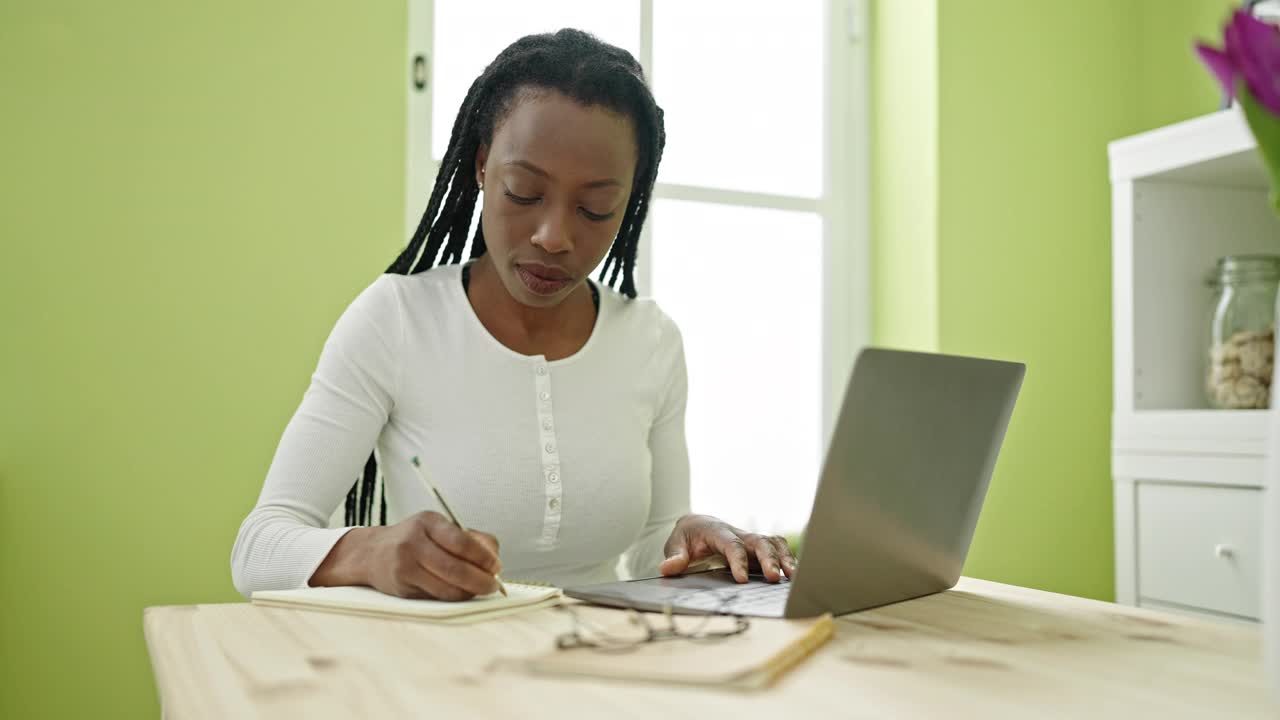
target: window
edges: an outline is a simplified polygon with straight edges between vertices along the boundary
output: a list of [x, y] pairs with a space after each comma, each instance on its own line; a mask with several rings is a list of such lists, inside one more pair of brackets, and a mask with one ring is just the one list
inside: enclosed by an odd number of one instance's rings
[[653, 52], [649, 76], [655, 95], [665, 110], [668, 140], [659, 179], [662, 183], [816, 198], [822, 194], [823, 110], [823, 5], [818, 2], [752, 4], [729, 0], [656, 0], [653, 4]]
[[818, 213], [661, 198], [655, 202], [652, 218], [654, 243], [653, 294], [682, 329], [689, 375], [689, 401], [686, 421], [690, 452], [693, 508], [741, 526], [781, 532], [798, 530], [808, 517], [820, 462], [822, 374], [822, 218]]
[[858, 0], [759, 4], [717, 0], [637, 0], [603, 3], [584, 0], [473, 3], [466, 0], [410, 0], [410, 51], [431, 59], [429, 89], [410, 97], [407, 226], [416, 227], [466, 87], [501, 49], [522, 35], [573, 25], [632, 52], [641, 62], [665, 116], [668, 140], [636, 271], [639, 293], [653, 295], [682, 329], [690, 379], [688, 421], [693, 509], [763, 533], [798, 531], [808, 517], [826, 442], [856, 349], [867, 341], [865, 47], [857, 32], [866, 12]]

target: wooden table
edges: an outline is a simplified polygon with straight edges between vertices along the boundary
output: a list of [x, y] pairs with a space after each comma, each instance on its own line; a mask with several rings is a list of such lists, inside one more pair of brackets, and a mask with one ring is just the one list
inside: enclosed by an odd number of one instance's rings
[[1262, 676], [1258, 627], [1218, 623], [964, 578], [953, 591], [838, 618], [833, 639], [766, 691], [741, 692], [535, 676], [515, 670], [492, 670], [492, 659], [546, 651], [569, 624], [565, 614], [550, 608], [465, 627], [258, 607], [246, 603], [146, 608], [145, 633], [165, 716], [170, 719], [285, 717], [326, 718], [633, 718], [839, 717], [844, 718], [1280, 718], [1280, 705], [1267, 693]]

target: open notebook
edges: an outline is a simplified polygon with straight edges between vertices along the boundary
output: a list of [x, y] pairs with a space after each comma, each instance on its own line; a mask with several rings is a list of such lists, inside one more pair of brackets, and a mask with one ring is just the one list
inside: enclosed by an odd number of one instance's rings
[[420, 599], [407, 599], [389, 595], [369, 587], [323, 587], [254, 592], [251, 597], [252, 603], [264, 606], [324, 611], [377, 617], [419, 619], [433, 622], [457, 624], [471, 623], [556, 604], [561, 598], [560, 588], [511, 582], [505, 582], [508, 597], [496, 593], [458, 602], [448, 602]]

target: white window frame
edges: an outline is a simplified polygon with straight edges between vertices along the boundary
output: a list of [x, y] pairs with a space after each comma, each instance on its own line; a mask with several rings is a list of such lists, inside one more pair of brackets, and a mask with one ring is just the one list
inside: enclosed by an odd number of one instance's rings
[[[868, 0], [804, 0], [825, 3], [826, 36], [823, 91], [824, 131], [823, 192], [818, 199], [663, 183], [656, 183], [653, 195], [658, 198], [819, 213], [823, 219], [823, 389], [822, 447], [826, 448], [856, 354], [870, 343], [871, 327], [870, 227], [869, 26]], [[406, 0], [408, 78], [405, 203], [405, 239], [415, 230], [439, 168], [431, 149], [434, 0]], [[653, 0], [641, 0], [640, 62], [648, 77], [652, 77], [653, 31]], [[651, 287], [651, 223], [646, 223], [638, 251], [636, 283], [638, 293], [649, 294]], [[427, 60], [427, 86], [420, 91], [414, 85], [413, 62], [419, 55]], [[446, 122], [452, 123], [456, 109], [449, 110]]]

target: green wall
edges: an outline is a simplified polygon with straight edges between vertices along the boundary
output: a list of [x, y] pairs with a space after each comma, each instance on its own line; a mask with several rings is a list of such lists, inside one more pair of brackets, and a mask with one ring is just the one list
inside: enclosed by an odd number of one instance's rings
[[1140, 73], [1138, 118], [1140, 129], [1144, 130], [1202, 115], [1217, 108], [1221, 101], [1221, 92], [1190, 47], [1190, 37], [1221, 47], [1221, 27], [1231, 11], [1242, 3], [1229, 0], [1141, 0], [1142, 24], [1139, 34], [1140, 42], [1136, 64]]
[[[884, 0], [875, 6], [875, 91], [877, 153], [873, 173], [876, 343], [1022, 360], [1029, 370], [988, 497], [965, 572], [978, 577], [1104, 599], [1114, 596], [1112, 506], [1110, 471], [1111, 356], [1110, 190], [1105, 144], [1114, 139], [1215, 110], [1218, 92], [1190, 50], [1193, 37], [1216, 38], [1231, 1], [1102, 0], [1056, 3], [1015, 0], [913, 0], [916, 8]], [[911, 296], [929, 298], [937, 309], [893, 306]], [[925, 78], [926, 94], [898, 86], [904, 77]], [[920, 202], [901, 187], [932, 182]], [[918, 63], [936, 61], [934, 84]], [[917, 216], [935, 214], [932, 230]], [[909, 58], [900, 74], [893, 65]]]
[[6, 342], [0, 361], [4, 409], [0, 433], [0, 717], [157, 717], [158, 709], [140, 622], [144, 606], [237, 600], [227, 565], [234, 533], [257, 496], [280, 433], [304, 391], [324, 338], [346, 303], [384, 268], [402, 244], [405, 13], [401, 3], [339, 4], [224, 2], [199, 4], [134, 1], [27, 2], [0, 3], [0, 85], [6, 94], [0, 120], [0, 239], [0, 322]]

